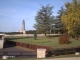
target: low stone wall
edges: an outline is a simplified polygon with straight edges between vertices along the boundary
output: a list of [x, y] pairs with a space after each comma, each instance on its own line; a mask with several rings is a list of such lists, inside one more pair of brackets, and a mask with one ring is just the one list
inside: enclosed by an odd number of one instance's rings
[[0, 40], [0, 49], [3, 49], [4, 41], [5, 40]]
[[[4, 36], [22, 36], [27, 37], [25, 36], [29, 37], [33, 37], [35, 35], [33, 34], [21, 34], [9, 35], [5, 34]], [[45, 35], [43, 34], [37, 34], [38, 37], [44, 37]], [[53, 36], [57, 35], [57, 36], [62, 34], [45, 34], [48, 35], [52, 35]]]

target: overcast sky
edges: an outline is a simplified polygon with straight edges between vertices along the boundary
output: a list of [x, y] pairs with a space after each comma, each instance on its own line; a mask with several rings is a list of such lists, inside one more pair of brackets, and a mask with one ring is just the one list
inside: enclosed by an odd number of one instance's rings
[[37, 13], [37, 10], [38, 12], [41, 7], [41, 5], [46, 6], [47, 4], [51, 4], [49, 5], [54, 6], [53, 11], [53, 15], [55, 15], [56, 16], [59, 9], [63, 6], [65, 6], [63, 5], [67, 2], [71, 2], [73, 0], [0, 0], [0, 32], [10, 32], [17, 31], [21, 30], [22, 24], [22, 20], [25, 20], [25, 29], [28, 30], [34, 30], [33, 26], [35, 23], [35, 17]]

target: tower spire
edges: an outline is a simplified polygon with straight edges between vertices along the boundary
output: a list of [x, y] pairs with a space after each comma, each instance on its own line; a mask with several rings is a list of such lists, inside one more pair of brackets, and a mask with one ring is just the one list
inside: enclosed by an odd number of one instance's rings
[[25, 20], [23, 20], [22, 23], [22, 30], [23, 34], [26, 34], [25, 25]]
[[22, 29], [24, 32], [25, 28], [25, 21], [23, 19], [22, 24]]

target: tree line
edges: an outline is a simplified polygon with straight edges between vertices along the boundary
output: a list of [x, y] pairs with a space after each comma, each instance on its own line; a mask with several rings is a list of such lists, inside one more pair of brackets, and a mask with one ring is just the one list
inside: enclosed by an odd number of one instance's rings
[[51, 33], [51, 31], [55, 29], [59, 30], [62, 34], [65, 33], [71, 35], [77, 36], [77, 38], [80, 34], [80, 26], [79, 28], [80, 24], [79, 25], [80, 21], [80, 2], [76, 1], [78, 0], [74, 0], [71, 2], [67, 2], [65, 5], [64, 3], [65, 7], [63, 8], [62, 6], [61, 8], [58, 12], [58, 17], [57, 15], [55, 19], [55, 16], [51, 13], [53, 13], [52, 8], [53, 10], [53, 6], [50, 6], [49, 4], [45, 6], [41, 6], [41, 7], [37, 13], [35, 17], [36, 24], [35, 22], [34, 27], [35, 28], [37, 32], [41, 32], [45, 34], [46, 36], [47, 33]]

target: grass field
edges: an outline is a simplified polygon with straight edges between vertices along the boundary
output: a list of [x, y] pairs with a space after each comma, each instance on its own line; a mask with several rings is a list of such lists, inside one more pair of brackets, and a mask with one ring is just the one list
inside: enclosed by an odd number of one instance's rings
[[80, 46], [80, 40], [78, 40], [70, 39], [70, 40], [69, 44], [64, 44], [60, 45], [58, 41], [59, 39], [59, 37], [55, 37], [49, 38], [38, 37], [37, 40], [33, 40], [35, 39], [31, 37], [9, 37], [9, 40], [19, 42], [27, 43], [32, 44], [45, 46], [49, 46], [55, 48], [64, 48], [73, 47]]
[[[41, 59], [43, 58], [40, 59], [36, 58], [15, 58], [5, 59], [8, 60], [49, 60], [47, 59], [51, 60], [49, 59], [54, 60], [56, 58], [65, 58], [76, 57], [80, 57], [80, 55], [76, 55], [72, 54], [73, 55], [66, 55], [54, 56]], [[4, 60], [2, 59], [0, 58], [0, 60]]]

